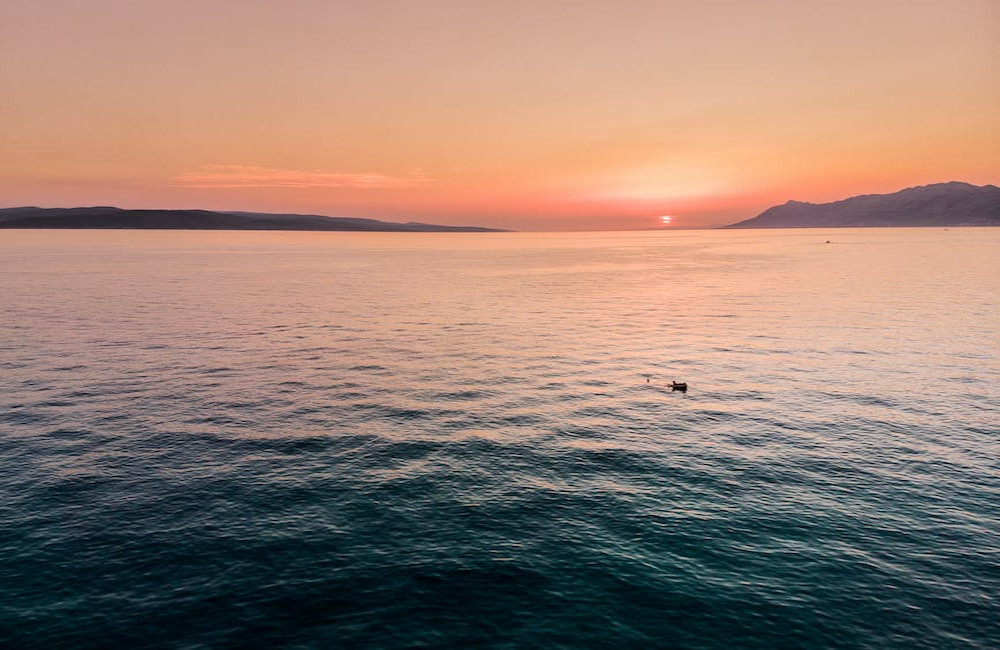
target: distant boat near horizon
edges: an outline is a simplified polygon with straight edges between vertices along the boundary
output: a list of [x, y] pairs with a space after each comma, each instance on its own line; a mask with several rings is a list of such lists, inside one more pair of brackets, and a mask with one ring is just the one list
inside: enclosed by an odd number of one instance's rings
[[853, 245], [823, 247], [821, 232], [699, 230], [682, 235], [604, 233], [432, 236], [329, 234], [10, 230], [0, 233], [0, 378], [0, 469], [4, 513], [0, 646], [7, 648], [482, 648], [999, 648], [1000, 466], [997, 462], [1000, 367], [997, 255], [1000, 229], [868, 229], [849, 233]]

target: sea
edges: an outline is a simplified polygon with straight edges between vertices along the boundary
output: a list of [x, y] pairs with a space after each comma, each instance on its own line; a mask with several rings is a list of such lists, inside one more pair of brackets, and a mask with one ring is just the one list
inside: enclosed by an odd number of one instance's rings
[[680, 230], [586, 233], [362, 233], [24, 230], [0, 232], [0, 646], [6, 649], [201, 648], [999, 648], [1000, 640], [1000, 229]]

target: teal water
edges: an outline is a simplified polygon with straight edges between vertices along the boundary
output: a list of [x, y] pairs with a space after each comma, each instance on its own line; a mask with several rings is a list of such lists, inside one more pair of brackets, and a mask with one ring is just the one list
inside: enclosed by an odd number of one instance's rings
[[[0, 239], [0, 641], [3, 648], [465, 648], [916, 648], [996, 648], [1000, 639], [1000, 229], [895, 229], [547, 234], [436, 234], [8, 231]], [[689, 382], [687, 394], [668, 390], [674, 379]]]

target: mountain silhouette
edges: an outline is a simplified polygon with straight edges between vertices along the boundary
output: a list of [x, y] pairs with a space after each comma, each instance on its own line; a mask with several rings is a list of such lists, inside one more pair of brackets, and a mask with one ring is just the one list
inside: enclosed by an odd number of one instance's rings
[[499, 229], [470, 226], [446, 226], [413, 222], [395, 223], [363, 218], [331, 217], [307, 214], [277, 214], [246, 212], [229, 212], [198, 210], [135, 210], [106, 206], [95, 207], [55, 208], [23, 207], [0, 209], [0, 228], [43, 229], [150, 229], [336, 231], [413, 232], [503, 232]]
[[799, 228], [822, 227], [904, 227], [927, 226], [1000, 226], [1000, 188], [993, 185], [977, 186], [961, 182], [949, 182], [909, 188], [890, 194], [861, 195], [830, 203], [817, 204], [793, 201], [769, 208], [756, 217], [726, 226], [726, 228]]

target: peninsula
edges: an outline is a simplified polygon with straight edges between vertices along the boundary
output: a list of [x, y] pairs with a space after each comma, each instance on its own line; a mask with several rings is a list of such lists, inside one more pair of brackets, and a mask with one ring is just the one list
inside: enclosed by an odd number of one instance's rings
[[413, 222], [395, 223], [363, 218], [334, 217], [306, 214], [277, 214], [246, 212], [228, 212], [197, 210], [138, 210], [101, 206], [96, 207], [61, 208], [20, 207], [0, 209], [0, 228], [16, 229], [126, 229], [235, 230], [419, 232], [504, 232], [499, 229], [471, 226], [447, 226]]
[[820, 204], [792, 201], [768, 209], [756, 217], [730, 225], [724, 228], [912, 227], [927, 226], [1000, 226], [1000, 188], [993, 185], [977, 186], [960, 182], [949, 182], [909, 188], [890, 194], [861, 195], [834, 202]]

